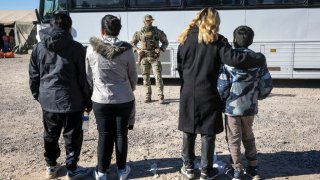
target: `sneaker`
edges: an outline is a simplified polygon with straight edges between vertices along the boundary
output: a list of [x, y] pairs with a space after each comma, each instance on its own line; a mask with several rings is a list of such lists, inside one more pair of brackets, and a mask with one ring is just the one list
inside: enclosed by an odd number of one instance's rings
[[235, 168], [232, 180], [241, 180], [241, 174], [242, 172], [236, 169]]
[[87, 179], [84, 177], [86, 177], [90, 174], [91, 170], [89, 168], [85, 168], [78, 166], [76, 170], [72, 171], [68, 170], [67, 173], [67, 178], [65, 179], [70, 180], [80, 180]]
[[193, 163], [189, 163], [191, 164], [183, 164], [182, 169], [181, 167], [181, 172], [185, 177], [189, 179], [193, 179], [194, 177], [194, 167]]
[[251, 175], [252, 180], [259, 180], [261, 179], [258, 173], [259, 169], [258, 170], [258, 166], [247, 166], [246, 171], [245, 169], [245, 174], [249, 175], [250, 177]]
[[56, 166], [47, 166], [46, 169], [46, 179], [52, 179], [56, 178], [58, 173], [61, 168], [60, 164], [58, 163], [57, 162]]
[[126, 168], [121, 170], [118, 169], [118, 180], [126, 180], [131, 171], [131, 170], [130, 166], [126, 165]]
[[98, 172], [96, 169], [95, 174], [95, 179], [98, 180], [107, 180], [107, 172], [105, 173]]
[[233, 179], [231, 180], [241, 180], [241, 177], [243, 173], [241, 170], [234, 169], [231, 165], [231, 167], [226, 168], [226, 172], [225, 174], [229, 176], [231, 178]]
[[218, 175], [219, 171], [217, 168], [202, 168], [201, 171], [200, 180], [211, 180], [213, 179]]

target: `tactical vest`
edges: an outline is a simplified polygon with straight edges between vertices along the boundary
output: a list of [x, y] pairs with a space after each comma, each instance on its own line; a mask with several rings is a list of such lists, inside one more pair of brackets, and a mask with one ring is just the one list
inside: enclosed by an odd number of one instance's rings
[[159, 40], [157, 27], [153, 26], [149, 31], [145, 28], [142, 28], [141, 33], [141, 46], [143, 50], [153, 50], [157, 48], [159, 48]]

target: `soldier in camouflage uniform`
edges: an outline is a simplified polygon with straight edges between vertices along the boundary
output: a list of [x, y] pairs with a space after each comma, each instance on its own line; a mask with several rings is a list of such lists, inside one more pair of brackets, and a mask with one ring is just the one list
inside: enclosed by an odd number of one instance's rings
[[[160, 51], [164, 52], [168, 45], [168, 41], [165, 33], [157, 28], [158, 27], [152, 25], [154, 18], [150, 15], [145, 15], [144, 20], [144, 26], [141, 30], [134, 33], [131, 43], [134, 49], [134, 51], [138, 53], [139, 59], [139, 63], [142, 74], [143, 79], [143, 83], [146, 89], [146, 97], [145, 102], [147, 103], [151, 102], [151, 94], [152, 94], [150, 78], [150, 70], [152, 66], [158, 92], [159, 101], [162, 105], [164, 103], [163, 86], [163, 82], [161, 73], [162, 71], [162, 67], [161, 63], [159, 59]], [[139, 41], [141, 45], [141, 48], [136, 47]], [[161, 47], [159, 47], [159, 40], [161, 43]]]

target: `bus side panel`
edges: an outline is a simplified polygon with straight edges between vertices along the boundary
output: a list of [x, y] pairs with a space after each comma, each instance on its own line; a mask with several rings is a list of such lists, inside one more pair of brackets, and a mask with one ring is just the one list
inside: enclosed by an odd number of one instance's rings
[[272, 76], [272, 78], [280, 78], [285, 79], [292, 78], [293, 55], [293, 44], [291, 43], [255, 43], [249, 47], [251, 49], [257, 52], [262, 52], [265, 56], [267, 60], [267, 62], [268, 68]]
[[244, 25], [246, 24], [245, 19], [245, 11], [243, 10], [223, 10], [219, 11], [220, 19], [221, 17], [220, 29], [219, 33], [228, 38], [229, 42], [232, 42], [233, 40], [233, 31], [239, 26]]
[[[307, 35], [307, 39], [310, 39], [312, 41], [320, 41], [320, 32], [319, 34], [320, 26], [320, 9], [318, 8], [314, 8], [316, 9], [308, 9], [308, 29], [305, 35], [306, 37]], [[300, 26], [300, 24], [297, 24], [297, 26]]]
[[295, 46], [294, 60], [293, 71], [293, 78], [300, 79], [298, 78], [307, 79], [319, 79], [320, 77], [320, 43], [296, 43]]
[[[313, 42], [297, 42], [295, 45], [294, 63], [293, 70], [293, 78], [296, 79], [320, 79], [320, 35], [319, 31], [320, 27], [320, 13], [319, 9], [308, 9], [308, 24], [306, 34], [305, 32], [306, 39], [310, 39], [310, 41], [315, 41]], [[298, 23], [297, 26], [301, 26]]]
[[259, 43], [260, 47], [264, 52], [267, 59], [268, 66], [271, 74], [273, 78], [294, 78], [293, 74], [294, 54], [295, 50], [294, 47], [294, 43], [298, 41], [302, 41], [315, 40], [313, 39], [308, 39], [306, 34], [308, 31], [308, 9], [270, 9], [266, 10], [246, 10], [246, 21], [247, 25], [253, 28], [255, 35], [254, 42]]
[[87, 12], [85, 13], [70, 13], [70, 15], [73, 21], [73, 25], [74, 31], [73, 35], [75, 40], [83, 44], [88, 44], [89, 42], [89, 38], [92, 37], [101, 37], [101, 20], [105, 15], [110, 14], [115, 15], [113, 16], [121, 17], [122, 28], [118, 37], [121, 40], [125, 40], [126, 42], [129, 38], [128, 37], [128, 28], [126, 27], [127, 23], [127, 13], [125, 12], [118, 12], [114, 13], [114, 12], [110, 13], [106, 12], [100, 13], [91, 12]]
[[[246, 24], [254, 30], [255, 34], [254, 41], [256, 42], [263, 41], [274, 42], [285, 41], [306, 40], [314, 40], [312, 36], [311, 39], [307, 39], [306, 35], [308, 26], [308, 9], [266, 9], [264, 10], [246, 10]], [[320, 36], [318, 33], [318, 37]]]

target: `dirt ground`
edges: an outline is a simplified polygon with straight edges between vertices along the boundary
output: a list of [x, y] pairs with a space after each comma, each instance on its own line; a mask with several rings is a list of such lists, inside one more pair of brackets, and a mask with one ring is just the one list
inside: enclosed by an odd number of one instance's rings
[[[301, 81], [306, 85], [296, 84], [292, 81], [277, 83], [270, 97], [260, 102], [259, 114], [255, 117], [254, 130], [256, 138], [261, 174], [264, 179], [320, 179], [320, 123], [319, 119], [320, 111], [320, 81]], [[11, 59], [0, 59], [0, 180], [36, 180], [44, 179], [45, 169], [45, 164], [43, 156], [43, 131], [41, 117], [41, 109], [39, 105], [32, 97], [28, 85], [28, 72], [29, 54]], [[165, 97], [168, 103], [160, 106], [157, 101], [147, 104], [143, 103], [144, 95], [142, 85], [138, 86], [135, 92], [137, 103], [136, 123], [133, 131], [129, 131], [129, 143], [128, 164], [132, 169], [129, 179], [155, 179], [154, 173], [149, 170], [152, 165], [157, 165], [157, 179], [183, 179], [179, 171], [181, 164], [180, 156], [181, 150], [181, 140], [182, 134], [177, 129], [179, 98], [179, 86], [175, 84], [165, 86]], [[91, 112], [89, 132], [85, 132], [83, 146], [79, 165], [94, 168], [96, 163], [97, 132], [93, 113]], [[228, 152], [224, 132], [217, 136], [216, 145], [216, 151], [220, 160], [228, 163]], [[113, 160], [113, 164], [108, 179], [115, 179], [116, 168]], [[199, 162], [200, 149], [199, 138], [196, 145], [197, 158]], [[65, 179], [66, 171], [62, 170], [58, 179]], [[66, 155], [62, 154], [58, 161], [63, 164]], [[228, 179], [225, 175], [220, 175], [215, 179]], [[64, 153], [63, 138], [60, 142], [62, 152]]]

